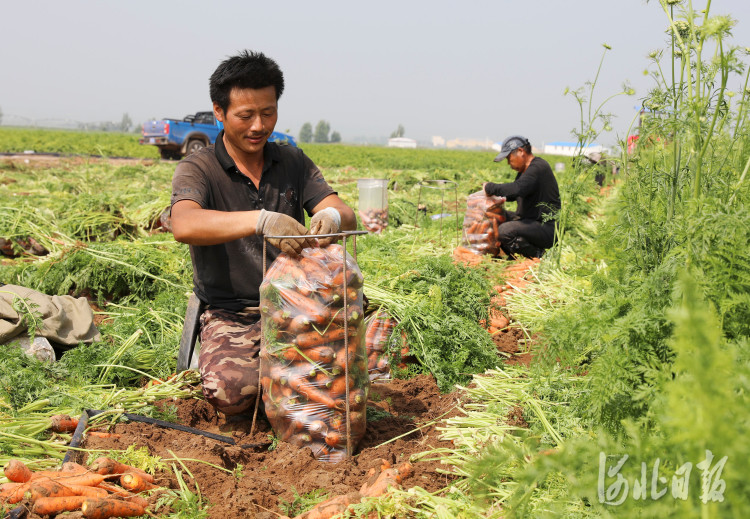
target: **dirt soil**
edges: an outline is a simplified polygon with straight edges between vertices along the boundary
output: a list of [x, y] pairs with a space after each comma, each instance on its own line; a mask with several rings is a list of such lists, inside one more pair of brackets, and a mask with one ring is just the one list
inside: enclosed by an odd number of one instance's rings
[[[195, 461], [184, 461], [196, 480], [186, 479], [192, 484], [197, 483], [204, 498], [210, 501], [209, 518], [242, 517], [274, 518], [283, 512], [278, 505], [293, 502], [295, 490], [300, 495], [322, 488], [332, 497], [358, 490], [367, 479], [367, 471], [372, 467], [379, 468], [383, 459], [393, 464], [407, 461], [411, 455], [437, 448], [451, 448], [451, 443], [440, 440], [436, 426], [444, 419], [458, 414], [456, 407], [461, 398], [458, 393], [440, 394], [432, 375], [421, 375], [411, 379], [374, 383], [371, 387], [367, 411], [378, 419], [368, 422], [367, 431], [351, 459], [335, 464], [316, 461], [309, 449], [300, 449], [282, 442], [269, 451], [271, 427], [263, 417], [258, 418], [255, 434], [250, 435], [252, 414], [232, 423], [219, 417], [210, 405], [201, 400], [179, 400], [162, 402], [163, 409], [177, 414], [177, 423], [235, 439], [234, 445], [186, 432], [135, 422], [116, 424], [111, 431], [120, 437], [109, 438], [87, 437], [84, 447], [90, 449], [126, 449], [129, 445], [146, 446], [151, 454], [165, 458], [198, 459], [231, 470], [242, 466], [239, 478], [203, 463]], [[404, 488], [419, 486], [429, 491], [435, 491], [445, 487], [452, 478], [439, 470], [447, 468], [434, 461], [414, 461], [414, 474], [403, 481]], [[176, 479], [168, 471], [157, 475], [157, 484], [174, 489], [179, 488]]]
[[[317, 461], [309, 449], [300, 449], [284, 442], [272, 445], [272, 429], [261, 413], [257, 419], [255, 432], [251, 435], [252, 414], [230, 421], [219, 416], [211, 406], [202, 400], [180, 400], [161, 402], [164, 411], [175, 416], [176, 423], [232, 438], [235, 445], [191, 433], [136, 422], [117, 424], [112, 430], [118, 437], [104, 438], [89, 436], [84, 445], [88, 449], [123, 450], [131, 445], [146, 446], [151, 454], [164, 458], [176, 457], [183, 460], [196, 479], [185, 477], [193, 489], [197, 483], [203, 497], [210, 503], [209, 518], [223, 518], [235, 516], [269, 519], [285, 514], [282, 506], [293, 502], [296, 497], [321, 488], [331, 497], [357, 491], [368, 478], [368, 469], [379, 469], [384, 460], [395, 466], [415, 455], [437, 448], [451, 448], [452, 443], [440, 440], [437, 428], [446, 419], [460, 414], [457, 408], [464, 397], [462, 393], [441, 394], [432, 375], [421, 375], [408, 380], [380, 381], [371, 385], [368, 406], [369, 419], [365, 435], [351, 459], [336, 464]], [[531, 355], [526, 351], [523, 331], [509, 323], [501, 329], [489, 329], [499, 353], [506, 363], [530, 363]], [[452, 478], [438, 461], [413, 461], [414, 473], [403, 481], [403, 488], [418, 486], [432, 492], [445, 488]], [[534, 259], [514, 264], [506, 270], [505, 283], [496, 287], [494, 318], [505, 318], [504, 297], [528, 281], [528, 268], [533, 266]], [[177, 490], [177, 480], [168, 471], [157, 475], [157, 484]], [[509, 412], [509, 422], [524, 427], [522, 410], [518, 408]], [[199, 460], [240, 473], [239, 477], [198, 461], [189, 460]]]

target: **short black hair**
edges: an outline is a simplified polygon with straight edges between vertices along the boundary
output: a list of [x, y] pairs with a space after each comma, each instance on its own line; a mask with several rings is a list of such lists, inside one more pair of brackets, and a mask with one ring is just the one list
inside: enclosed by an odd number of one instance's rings
[[217, 104], [225, 113], [229, 106], [231, 90], [235, 88], [250, 89], [261, 89], [272, 85], [275, 89], [277, 102], [283, 92], [284, 88], [284, 82], [283, 73], [276, 62], [262, 53], [245, 50], [234, 56], [228, 58], [219, 65], [211, 76], [209, 83], [211, 102]]

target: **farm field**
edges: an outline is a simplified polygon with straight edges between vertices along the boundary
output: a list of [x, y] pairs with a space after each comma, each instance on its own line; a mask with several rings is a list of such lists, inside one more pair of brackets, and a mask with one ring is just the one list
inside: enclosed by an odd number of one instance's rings
[[[317, 461], [310, 450], [281, 441], [263, 416], [221, 419], [202, 398], [195, 370], [174, 373], [192, 275], [187, 247], [174, 241], [164, 217], [175, 163], [137, 155], [121, 137], [1, 128], [7, 153], [30, 149], [76, 155], [52, 158], [0, 156], [0, 283], [21, 285], [50, 295], [84, 296], [93, 310], [102, 340], [58, 352], [57, 362], [38, 361], [12, 346], [0, 346], [0, 465], [19, 460], [34, 472], [59, 468], [67, 455], [92, 471], [104, 467], [103, 455], [152, 475], [157, 489], [141, 490], [149, 515], [160, 517], [334, 517], [331, 508], [354, 517], [476, 518], [615, 517], [743, 518], [750, 516], [750, 443], [747, 439], [750, 401], [750, 129], [747, 118], [750, 90], [730, 91], [727, 77], [746, 85], [749, 71], [739, 49], [718, 45], [729, 29], [714, 20], [698, 31], [700, 13], [686, 13], [672, 32], [687, 42], [683, 52], [668, 51], [660, 58], [684, 72], [670, 78], [654, 73], [655, 87], [642, 101], [652, 115], [643, 119], [637, 144], [613, 157], [620, 171], [597, 186], [598, 167], [589, 161], [546, 157], [565, 166], [557, 175], [563, 202], [557, 244], [539, 260], [514, 261], [462, 254], [459, 232], [469, 196], [486, 181], [505, 182], [515, 177], [506, 163], [492, 163], [493, 153], [314, 145], [303, 147], [345, 201], [357, 208], [359, 178], [388, 178], [389, 226], [383, 233], [358, 237], [355, 250], [371, 312], [382, 308], [398, 321], [388, 353], [394, 379], [372, 383], [366, 403], [366, 431], [352, 458], [334, 464]], [[81, 417], [86, 410], [104, 411], [89, 418], [82, 445], [70, 450], [73, 430], [53, 430], [51, 416]], [[15, 487], [4, 488], [2, 510], [34, 519], [50, 515], [32, 507], [25, 493], [10, 503]], [[596, 115], [576, 131], [581, 146], [591, 141], [604, 121]], [[13, 307], [32, 329], [39, 324], [34, 307], [18, 300]], [[183, 431], [126, 418], [126, 413], [183, 426]], [[426, 181], [454, 181], [455, 191], [426, 190]], [[715, 45], [715, 58], [707, 62], [698, 49]], [[92, 152], [107, 139], [118, 140], [106, 153]], [[330, 498], [328, 513], [318, 506]]]

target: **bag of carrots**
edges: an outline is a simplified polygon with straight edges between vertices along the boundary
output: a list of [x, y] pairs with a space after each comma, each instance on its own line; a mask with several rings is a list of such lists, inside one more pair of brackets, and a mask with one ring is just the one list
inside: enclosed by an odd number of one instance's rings
[[323, 461], [338, 462], [346, 457], [348, 442], [352, 450], [364, 435], [366, 424], [366, 404], [369, 385], [364, 337], [362, 275], [355, 261], [347, 253], [344, 273], [344, 248], [337, 243], [324, 248], [306, 248], [298, 259], [282, 253], [267, 271], [260, 289], [261, 322], [263, 338], [260, 373], [265, 412], [276, 434], [280, 439], [301, 447], [310, 447], [316, 458]]
[[406, 369], [406, 363], [413, 360], [409, 355], [409, 348], [407, 344], [405, 332], [401, 332], [399, 342], [399, 335], [393, 333], [399, 321], [389, 316], [384, 310], [380, 309], [367, 317], [365, 321], [366, 325], [365, 341], [368, 360], [368, 370], [370, 381], [391, 379], [391, 362], [397, 362], [400, 369]]
[[500, 224], [505, 222], [507, 218], [504, 206], [504, 198], [486, 195], [484, 189], [467, 196], [467, 209], [463, 224], [463, 231], [464, 241], [468, 249], [477, 254], [490, 254], [494, 256], [498, 255], [500, 251], [500, 243], [498, 237], [498, 228]]

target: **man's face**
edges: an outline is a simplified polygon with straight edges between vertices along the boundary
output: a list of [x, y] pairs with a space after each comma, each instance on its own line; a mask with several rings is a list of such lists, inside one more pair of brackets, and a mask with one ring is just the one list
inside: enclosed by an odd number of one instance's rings
[[261, 153], [266, 142], [273, 131], [278, 118], [276, 94], [274, 86], [270, 86], [260, 89], [243, 89], [235, 88], [230, 93], [230, 103], [225, 113], [217, 104], [214, 104], [214, 113], [217, 119], [224, 123], [224, 133], [229, 146], [236, 152], [251, 155]]
[[522, 172], [525, 168], [526, 164], [525, 155], [524, 151], [520, 148], [517, 148], [510, 153], [507, 157], [508, 163], [512, 169], [518, 172]]

